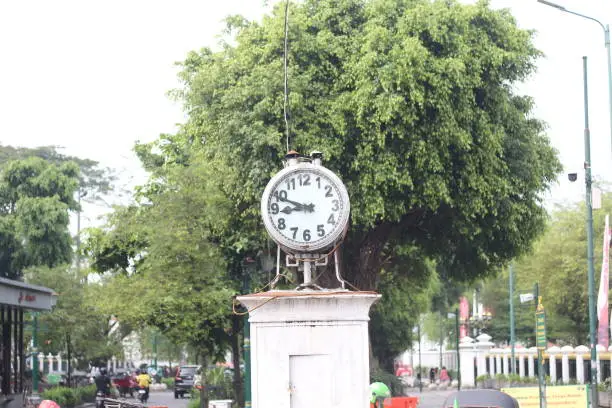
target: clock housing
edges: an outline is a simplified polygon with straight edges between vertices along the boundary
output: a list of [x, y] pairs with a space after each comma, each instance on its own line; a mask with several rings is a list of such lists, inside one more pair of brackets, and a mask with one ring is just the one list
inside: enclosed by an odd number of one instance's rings
[[304, 253], [317, 251], [331, 247], [344, 236], [350, 215], [350, 203], [346, 188], [338, 176], [328, 169], [321, 165], [308, 162], [299, 162], [285, 168], [272, 177], [264, 191], [261, 202], [261, 212], [265, 228], [275, 242], [290, 252]]

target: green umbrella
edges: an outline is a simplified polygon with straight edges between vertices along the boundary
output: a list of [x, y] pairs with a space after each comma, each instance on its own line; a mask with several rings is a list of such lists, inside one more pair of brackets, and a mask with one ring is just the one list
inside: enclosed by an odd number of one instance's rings
[[389, 389], [384, 383], [380, 382], [375, 382], [370, 385], [371, 398], [370, 402], [375, 403], [377, 399], [382, 397], [383, 398], [390, 397], [391, 393]]

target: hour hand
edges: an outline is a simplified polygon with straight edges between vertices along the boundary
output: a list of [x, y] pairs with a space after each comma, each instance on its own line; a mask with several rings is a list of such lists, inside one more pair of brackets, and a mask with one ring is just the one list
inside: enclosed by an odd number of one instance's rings
[[280, 212], [282, 212], [286, 214], [290, 214], [294, 211], [302, 211], [302, 207], [301, 205], [293, 208], [289, 206], [284, 207]]

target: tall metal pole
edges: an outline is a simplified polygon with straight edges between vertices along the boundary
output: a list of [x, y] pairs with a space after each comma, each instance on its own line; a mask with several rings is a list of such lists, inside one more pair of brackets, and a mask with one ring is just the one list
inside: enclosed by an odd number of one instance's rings
[[592, 204], [592, 189], [589, 122], [588, 105], [587, 57], [583, 56], [583, 63], [584, 85], [584, 102], [585, 124], [584, 134], [585, 156], [585, 161], [584, 165], [585, 169], [586, 201], [587, 252], [588, 284], [589, 318], [591, 359], [590, 363], [591, 367], [591, 389], [592, 407], [597, 407], [598, 400], [597, 385], [596, 319], [595, 310], [595, 306], [593, 252], [593, 227]]
[[419, 317], [418, 331], [419, 345], [419, 372], [420, 376], [419, 387], [419, 392], [422, 392], [422, 375], [423, 377], [422, 368], [421, 349], [421, 324], [420, 315]]
[[[544, 384], [545, 386], [544, 377], [544, 372], [543, 355], [542, 350], [538, 349], [537, 357], [538, 377], [539, 399], [539, 404], [540, 408], [545, 408], [546, 404]], [[534, 286], [534, 298], [535, 310], [537, 313], [539, 302], [539, 284], [536, 282]], [[537, 342], [537, 336], [536, 339]]]
[[459, 335], [460, 337], [459, 330], [459, 310], [458, 307], [455, 311], [456, 335], [456, 344], [457, 366], [457, 389], [460, 390], [461, 388], [461, 375], [460, 352], [460, 342]]
[[509, 299], [510, 321], [510, 332], [511, 354], [511, 373], [516, 375], [515, 345], [515, 320], [513, 299], [514, 297], [514, 275], [513, 264], [511, 263], [509, 267]]
[[39, 379], [39, 370], [38, 347], [38, 312], [33, 312], [33, 321], [32, 344], [32, 393], [34, 394], [38, 393]]
[[[249, 318], [248, 314], [244, 314], [244, 328], [243, 351], [243, 355], [245, 367], [244, 378], [244, 394], [245, 408], [251, 408], [251, 369], [250, 346], [250, 324], [248, 320]], [[250, 282], [250, 274], [246, 272], [243, 267], [243, 293], [246, 294], [249, 292]]]
[[610, 124], [611, 140], [612, 138], [612, 62], [610, 46], [610, 28], [607, 23], [604, 29], [605, 41], [605, 45], [607, 53], [608, 80], [609, 100], [609, 116]]

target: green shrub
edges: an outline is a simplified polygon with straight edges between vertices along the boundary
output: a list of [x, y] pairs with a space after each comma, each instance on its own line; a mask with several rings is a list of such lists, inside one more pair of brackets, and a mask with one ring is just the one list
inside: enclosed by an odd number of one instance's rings
[[96, 389], [95, 385], [89, 385], [87, 386], [74, 388], [62, 387], [53, 387], [46, 390], [42, 393], [42, 398], [45, 399], [54, 401], [62, 407], [73, 407], [80, 404], [88, 402], [93, 402], [95, 398]]
[[45, 399], [54, 401], [62, 407], [74, 407], [78, 403], [75, 393], [72, 389], [65, 387], [54, 387], [44, 391], [42, 395], [44, 400]]
[[168, 389], [172, 389], [174, 387], [175, 379], [171, 377], [165, 377], [167, 378], [162, 378], [162, 383], [166, 385]]
[[72, 390], [76, 393], [77, 401], [81, 403], [95, 402], [96, 386], [92, 384], [93, 385], [84, 386], [75, 388]]
[[370, 383], [377, 382], [381, 382], [388, 386], [391, 392], [392, 396], [403, 396], [403, 386], [400, 379], [393, 374], [380, 369], [371, 372], [370, 377]]
[[494, 378], [498, 381], [507, 381], [508, 379], [508, 377], [504, 374], [496, 374]]
[[199, 396], [197, 397], [195, 397], [190, 400], [187, 406], [187, 408], [199, 408], [200, 406], [200, 400]]

